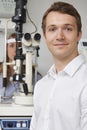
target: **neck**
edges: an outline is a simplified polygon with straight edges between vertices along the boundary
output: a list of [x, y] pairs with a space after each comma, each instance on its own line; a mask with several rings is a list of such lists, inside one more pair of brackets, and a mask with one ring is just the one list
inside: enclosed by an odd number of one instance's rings
[[67, 64], [72, 61], [74, 58], [78, 56], [78, 52], [77, 54], [69, 57], [63, 58], [54, 58], [54, 61], [56, 69], [57, 72], [61, 71], [67, 66], [65, 65], [69, 65]]

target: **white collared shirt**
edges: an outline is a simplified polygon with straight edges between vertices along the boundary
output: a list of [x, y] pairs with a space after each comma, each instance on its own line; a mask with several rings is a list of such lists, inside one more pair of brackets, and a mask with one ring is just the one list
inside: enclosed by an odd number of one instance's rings
[[47, 75], [38, 82], [37, 83], [35, 87], [34, 96], [34, 111], [33, 116], [31, 122], [30, 130], [87, 130], [87, 64], [86, 64], [84, 56], [80, 55], [74, 59], [65, 67], [63, 71], [62, 71], [57, 74], [55, 71], [55, 67], [53, 66], [52, 66]]

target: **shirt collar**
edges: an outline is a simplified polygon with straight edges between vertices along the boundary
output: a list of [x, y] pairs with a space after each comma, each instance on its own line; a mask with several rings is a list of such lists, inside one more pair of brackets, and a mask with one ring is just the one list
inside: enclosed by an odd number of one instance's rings
[[47, 74], [49, 75], [47, 76], [51, 76], [53, 77], [57, 74], [56, 73], [55, 65], [52, 65], [52, 66], [49, 70]]
[[[81, 54], [79, 55], [75, 58], [66, 66], [62, 72], [64, 72], [69, 75], [72, 76], [73, 76], [80, 66], [86, 61], [85, 57]], [[53, 66], [50, 68], [48, 72], [48, 76], [54, 77], [54, 79], [57, 73], [56, 72], [55, 65], [51, 65]]]
[[64, 69], [64, 70], [68, 75], [73, 76], [75, 73], [80, 67], [85, 61], [86, 63], [86, 61], [85, 57], [81, 54], [82, 55], [79, 55], [70, 62]]

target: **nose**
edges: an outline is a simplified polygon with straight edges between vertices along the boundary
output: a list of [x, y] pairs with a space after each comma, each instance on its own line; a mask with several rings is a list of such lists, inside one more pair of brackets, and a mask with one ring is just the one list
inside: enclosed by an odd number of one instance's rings
[[62, 29], [60, 29], [62, 28], [58, 29], [56, 39], [59, 40], [64, 40], [64, 34]]

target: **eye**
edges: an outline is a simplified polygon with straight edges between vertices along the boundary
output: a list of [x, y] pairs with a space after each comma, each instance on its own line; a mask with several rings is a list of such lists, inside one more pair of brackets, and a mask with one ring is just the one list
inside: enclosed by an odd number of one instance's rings
[[52, 32], [56, 31], [56, 27], [50, 27], [48, 30]]
[[68, 27], [65, 29], [68, 31], [72, 31], [72, 28]]
[[68, 31], [72, 31], [73, 30], [72, 27], [64, 27], [64, 30]]
[[14, 47], [12, 43], [10, 46], [12, 49]]
[[14, 48], [15, 46], [12, 42], [9, 46], [10, 48]]

